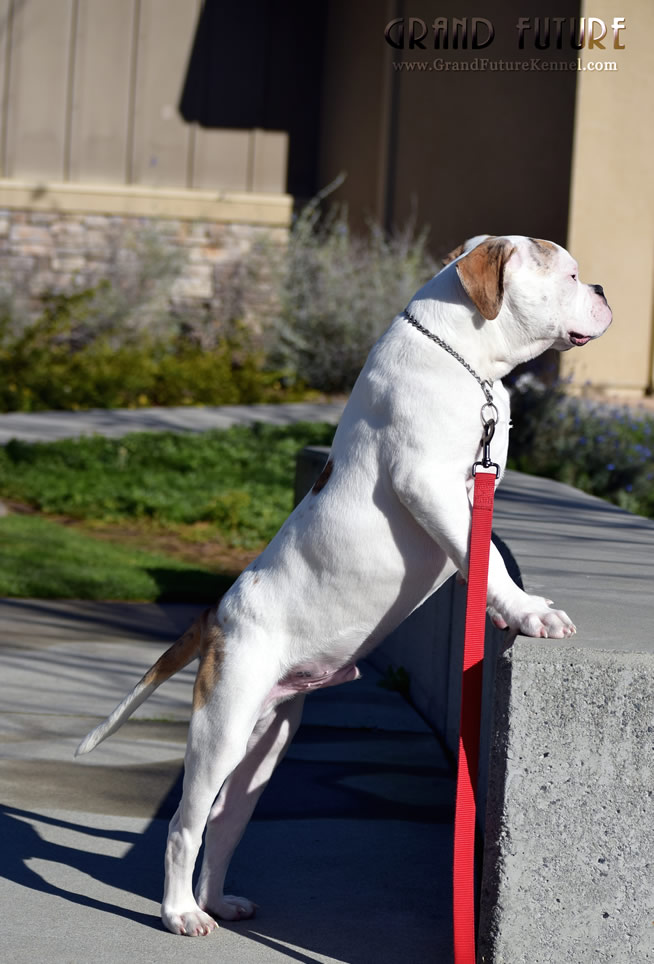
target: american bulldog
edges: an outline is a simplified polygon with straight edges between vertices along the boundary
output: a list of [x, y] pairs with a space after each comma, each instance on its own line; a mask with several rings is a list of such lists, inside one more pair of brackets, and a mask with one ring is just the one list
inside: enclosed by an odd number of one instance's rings
[[[564, 351], [602, 335], [612, 318], [601, 286], [581, 283], [575, 259], [557, 243], [520, 236], [480, 236], [460, 247], [446, 267], [419, 290], [372, 349], [347, 403], [323, 474], [259, 557], [246, 569], [219, 604], [205, 613], [154, 665], [110, 716], [81, 742], [77, 753], [86, 753], [113, 732], [166, 679], [199, 655], [181, 803], [171, 822], [166, 851], [162, 920], [170, 932], [192, 936], [210, 934], [220, 920], [252, 917], [256, 905], [246, 898], [222, 893], [227, 866], [258, 799], [299, 724], [304, 696], [312, 690], [358, 678], [357, 662], [455, 572], [466, 577], [471, 511], [471, 467], [481, 454], [482, 407], [492, 399], [495, 427], [492, 458], [504, 469], [509, 429], [509, 398], [500, 380], [515, 367], [552, 347]], [[564, 638], [576, 632], [570, 618], [544, 598], [525, 593], [511, 579], [498, 551], [492, 546], [487, 601], [496, 622], [525, 635]], [[194, 894], [191, 877], [206, 826], [206, 847], [198, 885]]]

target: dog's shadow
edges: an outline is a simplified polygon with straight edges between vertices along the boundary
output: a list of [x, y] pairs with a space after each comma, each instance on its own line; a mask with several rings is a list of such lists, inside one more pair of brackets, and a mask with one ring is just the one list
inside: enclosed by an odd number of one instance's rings
[[[250, 897], [263, 906], [255, 919], [232, 924], [222, 921], [220, 926], [293, 960], [314, 964], [317, 954], [354, 964], [363, 964], [370, 960], [396, 962], [409, 952], [413, 960], [428, 960], [436, 947], [443, 962], [449, 960], [448, 868], [452, 813], [449, 786], [436, 768], [394, 763], [330, 763], [287, 758], [275, 774], [233, 860], [226, 890]], [[142, 833], [109, 827], [112, 818], [90, 819], [87, 826], [59, 814], [49, 816], [10, 806], [0, 807], [0, 837], [4, 842], [0, 874], [26, 888], [161, 930], [159, 915], [138, 909], [141, 898], [159, 903], [163, 882], [163, 859], [168, 823], [181, 792], [181, 774]], [[383, 799], [375, 792], [376, 780], [389, 767], [398, 775], [398, 798]], [[330, 745], [352, 739], [352, 731], [333, 731], [329, 736]], [[356, 740], [376, 740], [375, 732], [357, 731]], [[96, 839], [97, 845], [84, 848], [82, 834]], [[98, 896], [104, 887], [115, 892], [105, 900]], [[310, 731], [308, 739], [314, 744], [318, 734]], [[56, 871], [47, 871], [47, 863], [58, 865]], [[86, 887], [85, 876], [97, 882]]]
[[[10, 806], [1, 806], [0, 811], [0, 838], [3, 842], [1, 875], [8, 880], [35, 891], [64, 898], [69, 902], [121, 916], [142, 924], [160, 927], [159, 916], [132, 911], [52, 882], [31, 865], [35, 864], [40, 868], [46, 863], [57, 864], [95, 879], [110, 887], [124, 889], [125, 881], [129, 879], [132, 892], [156, 899], [161, 874], [156, 873], [155, 851], [161, 854], [166, 838], [166, 824], [161, 821], [152, 821], [144, 835], [115, 829], [104, 830]], [[33, 824], [62, 831], [68, 831], [106, 840], [131, 844], [125, 856], [117, 857], [48, 840], [49, 833], [42, 835]]]

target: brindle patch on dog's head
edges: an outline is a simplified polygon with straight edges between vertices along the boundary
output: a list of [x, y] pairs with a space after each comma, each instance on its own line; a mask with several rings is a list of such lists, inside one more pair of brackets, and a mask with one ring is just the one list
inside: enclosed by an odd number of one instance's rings
[[311, 490], [313, 494], [318, 494], [323, 489], [330, 477], [333, 469], [333, 462], [330, 457], [327, 462], [320, 475], [314, 484]]
[[546, 240], [530, 238], [528, 239], [532, 246], [530, 250], [531, 255], [540, 267], [548, 268], [554, 255], [555, 255], [557, 250], [556, 245]]
[[498, 315], [502, 305], [504, 290], [504, 270], [507, 262], [516, 249], [507, 239], [492, 237], [482, 242], [457, 262], [455, 268], [465, 292], [485, 319], [492, 320]]

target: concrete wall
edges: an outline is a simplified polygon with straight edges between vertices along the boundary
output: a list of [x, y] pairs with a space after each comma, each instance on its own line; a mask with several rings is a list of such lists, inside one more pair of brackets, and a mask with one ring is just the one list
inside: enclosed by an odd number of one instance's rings
[[[526, 591], [547, 595], [572, 616], [579, 632], [572, 643], [519, 637], [505, 650], [500, 639], [487, 638], [482, 746], [490, 758], [478, 958], [483, 964], [604, 964], [654, 961], [654, 821], [654, 687], [654, 643], [651, 630], [651, 589], [654, 576], [654, 522], [634, 516], [566, 485], [507, 471], [498, 492], [493, 527], [518, 560]], [[378, 668], [402, 665], [410, 673], [412, 698], [452, 750], [456, 737], [463, 596], [452, 581], [412, 616], [375, 653]], [[318, 471], [325, 450], [310, 457]], [[482, 812], [485, 772], [481, 772]]]
[[[519, 637], [512, 649], [499, 659], [496, 684], [498, 708], [491, 761], [480, 935], [480, 961], [501, 964], [616, 962], [622, 963], [654, 961], [654, 885], [651, 878], [654, 853], [653, 789], [654, 755], [653, 653], [615, 653]], [[612, 646], [609, 632], [604, 645]]]
[[654, 733], [654, 642], [651, 619], [652, 581], [654, 577], [654, 521], [637, 517], [563, 484], [509, 472], [498, 491], [494, 526], [518, 559], [527, 591], [545, 593], [572, 616], [579, 632], [571, 643], [517, 637], [512, 649], [497, 660], [496, 707], [488, 807], [481, 923], [482, 960], [495, 964], [623, 962], [654, 960], [653, 807]]

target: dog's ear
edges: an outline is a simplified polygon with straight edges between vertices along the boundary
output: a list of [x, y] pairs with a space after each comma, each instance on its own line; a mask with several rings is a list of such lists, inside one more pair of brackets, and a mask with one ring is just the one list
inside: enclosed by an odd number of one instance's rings
[[465, 252], [465, 242], [463, 242], [447, 254], [440, 259], [445, 267]]
[[502, 305], [504, 289], [504, 272], [507, 261], [516, 249], [507, 239], [491, 238], [475, 246], [471, 251], [457, 262], [455, 268], [465, 292], [485, 319], [491, 320], [497, 317]]
[[492, 235], [485, 234], [472, 237], [460, 244], [441, 259], [444, 266], [446, 266], [465, 253], [470, 251], [476, 246], [482, 242], [494, 236]]

